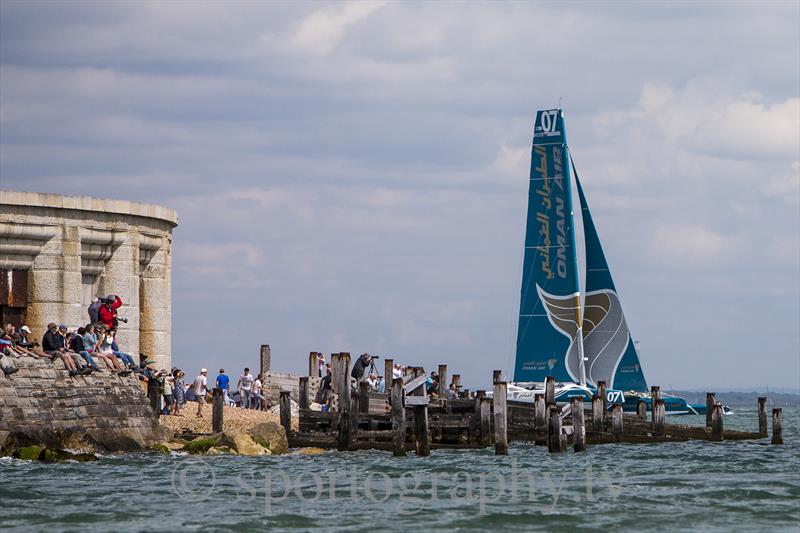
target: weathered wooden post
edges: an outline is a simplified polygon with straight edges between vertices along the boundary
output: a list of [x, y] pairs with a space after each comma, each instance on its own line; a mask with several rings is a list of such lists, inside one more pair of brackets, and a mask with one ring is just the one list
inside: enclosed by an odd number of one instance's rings
[[622, 405], [616, 404], [612, 406], [612, 432], [616, 440], [621, 440], [623, 435], [623, 412]]
[[222, 389], [218, 388], [214, 388], [212, 394], [212, 433], [219, 433], [223, 431], [224, 423], [223, 424], [224, 402], [224, 393]]
[[723, 412], [722, 405], [717, 402], [712, 406], [711, 419], [711, 441], [721, 441], [724, 439], [723, 420]]
[[604, 423], [603, 402], [601, 398], [598, 394], [594, 394], [592, 398], [592, 424], [593, 432], [598, 433], [602, 433], [604, 430]]
[[266, 377], [267, 373], [270, 372], [271, 366], [271, 350], [269, 344], [262, 344], [260, 347], [260, 370], [262, 377]]
[[546, 404], [544, 395], [536, 395], [534, 402], [534, 433], [546, 433], [547, 424], [546, 415]]
[[359, 388], [358, 392], [359, 400], [358, 409], [359, 413], [364, 414], [369, 414], [369, 384], [365, 381], [361, 381], [359, 384]]
[[493, 384], [498, 382], [501, 381], [502, 370], [493, 370]]
[[608, 410], [607, 397], [607, 387], [605, 381], [597, 381], [597, 393], [598, 397], [602, 400], [602, 409], [603, 419], [607, 414]]
[[712, 428], [712, 412], [716, 403], [715, 392], [706, 392], [706, 428]]
[[637, 400], [637, 417], [643, 420], [646, 420], [646, 416], [647, 406], [646, 402], [642, 399]]
[[758, 406], [759, 428], [759, 435], [762, 437], [767, 437], [768, 433], [767, 418], [767, 412], [766, 407], [767, 397], [758, 397]]
[[288, 391], [280, 391], [279, 396], [279, 409], [280, 423], [285, 430], [288, 439], [290, 439], [291, 427], [291, 393]]
[[483, 446], [488, 446], [492, 440], [491, 429], [491, 414], [492, 400], [484, 396], [478, 399], [478, 405], [480, 420], [480, 444]]
[[439, 397], [442, 401], [446, 401], [447, 395], [447, 389], [448, 387], [447, 382], [448, 372], [448, 368], [446, 364], [438, 364], [439, 388], [439, 392], [438, 390]]
[[384, 377], [383, 375], [384, 391], [385, 395], [391, 400], [391, 390], [393, 379], [394, 363], [393, 359], [385, 359], [384, 362]]
[[348, 449], [353, 449], [357, 437], [359, 421], [361, 410], [361, 403], [365, 400], [362, 398], [358, 390], [352, 390], [351, 393], [350, 427], [350, 440], [348, 444]]
[[494, 382], [493, 389], [493, 401], [495, 429], [495, 455], [508, 455], [507, 426], [507, 383], [502, 381]]
[[586, 435], [584, 419], [583, 399], [579, 397], [571, 397], [571, 409], [573, 425], [573, 448], [574, 452], [578, 452], [585, 451], [586, 445]]
[[391, 399], [392, 425], [392, 433], [393, 455], [397, 457], [405, 456], [406, 426], [406, 422], [403, 391], [403, 378], [396, 378], [391, 380]]
[[561, 407], [554, 405], [550, 405], [548, 408], [548, 451], [552, 453], [564, 451], [562, 435]]
[[456, 392], [457, 396], [459, 394], [461, 386], [461, 378], [460, 374], [453, 374], [452, 379], [452, 383]]
[[773, 408], [772, 425], [772, 438], [771, 443], [775, 445], [783, 445], [782, 430], [782, 424], [781, 420], [782, 416], [782, 408]]
[[301, 376], [299, 379], [299, 393], [298, 404], [300, 409], [309, 409], [309, 376]]
[[338, 443], [337, 450], [346, 452], [352, 439], [351, 433], [352, 429], [351, 422], [351, 398], [349, 372], [350, 354], [347, 352], [343, 352], [336, 355], [334, 361], [336, 369], [335, 373], [338, 399], [339, 416], [338, 437]]
[[308, 377], [320, 377], [318, 358], [319, 354], [318, 352], [310, 352], [308, 362]]
[[[415, 439], [416, 454], [419, 456], [430, 456], [430, 439], [428, 419], [428, 408], [427, 403], [423, 405], [414, 405]], [[418, 387], [412, 392], [411, 396], [426, 398], [427, 394], [425, 383]], [[424, 371], [422, 367], [414, 367], [414, 379], [424, 375]]]
[[547, 406], [555, 405], [555, 379], [551, 376], [547, 376], [545, 382], [545, 402]]
[[654, 436], [661, 437], [665, 436], [665, 406], [664, 402], [660, 397], [653, 402], [653, 414]]

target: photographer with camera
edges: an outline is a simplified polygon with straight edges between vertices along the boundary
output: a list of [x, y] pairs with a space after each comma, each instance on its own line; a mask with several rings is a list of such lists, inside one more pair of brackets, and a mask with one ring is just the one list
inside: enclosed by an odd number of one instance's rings
[[103, 303], [98, 312], [99, 321], [105, 325], [110, 330], [117, 330], [120, 321], [125, 322], [128, 320], [119, 318], [117, 310], [124, 304], [118, 295], [110, 294], [107, 298], [103, 299]]
[[365, 372], [368, 367], [374, 367], [374, 360], [380, 358], [377, 356], [373, 356], [367, 353], [364, 353], [356, 360], [351, 371], [351, 377], [358, 381], [360, 381], [364, 379]]

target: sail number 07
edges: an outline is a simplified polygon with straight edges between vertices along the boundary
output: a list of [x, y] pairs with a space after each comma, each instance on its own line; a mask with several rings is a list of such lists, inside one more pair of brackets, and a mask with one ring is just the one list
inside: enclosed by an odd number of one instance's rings
[[540, 124], [544, 133], [556, 132], [558, 109], [544, 111], [541, 113]]

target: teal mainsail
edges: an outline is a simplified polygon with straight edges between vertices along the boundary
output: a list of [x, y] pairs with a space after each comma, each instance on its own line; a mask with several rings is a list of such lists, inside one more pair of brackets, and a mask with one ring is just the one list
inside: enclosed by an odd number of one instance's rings
[[572, 209], [571, 186], [563, 113], [560, 109], [538, 111], [534, 128], [528, 202], [528, 209], [514, 377], [515, 382], [544, 381], [548, 375], [559, 381], [580, 381], [581, 377], [579, 364], [581, 315], [577, 260]]
[[576, 170], [572, 165], [578, 192], [582, 215], [585, 242], [586, 264], [586, 272], [583, 326], [583, 345], [587, 380], [595, 384], [599, 381], [605, 381], [609, 387], [626, 391], [647, 391], [647, 385], [641, 366], [601, 244]]

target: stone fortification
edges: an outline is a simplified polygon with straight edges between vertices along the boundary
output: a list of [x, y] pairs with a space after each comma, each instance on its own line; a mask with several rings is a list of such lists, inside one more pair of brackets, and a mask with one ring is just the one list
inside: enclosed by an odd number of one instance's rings
[[63, 323], [73, 328], [88, 323], [87, 307], [95, 295], [118, 294], [125, 304], [118, 313], [129, 321], [120, 325], [118, 339], [121, 349], [136, 356], [140, 351], [156, 359], [159, 368], [171, 368], [171, 255], [172, 233], [178, 222], [177, 213], [164, 207], [133, 202], [13, 191], [0, 191], [0, 319], [18, 326], [24, 323], [32, 328], [34, 338], [40, 340], [49, 322]]
[[132, 451], [146, 448], [165, 437], [149, 405], [144, 389], [134, 375], [122, 377], [107, 372], [95, 373], [89, 376], [69, 377], [61, 360], [35, 359], [28, 356], [13, 360], [19, 371], [9, 376], [0, 375], [0, 449], [7, 451], [30, 444], [41, 444], [55, 448], [71, 448], [89, 445], [100, 450], [117, 451]]

